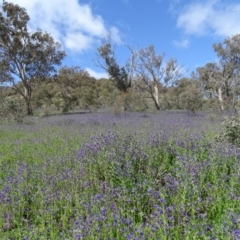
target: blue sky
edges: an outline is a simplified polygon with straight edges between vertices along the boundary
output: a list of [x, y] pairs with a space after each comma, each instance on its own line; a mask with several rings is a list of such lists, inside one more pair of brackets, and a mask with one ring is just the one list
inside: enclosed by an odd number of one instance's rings
[[240, 4], [239, 0], [154, 0], [53, 0], [12, 0], [10, 1], [26, 8], [30, 17], [29, 28], [31, 30], [41, 29], [48, 32], [60, 43], [67, 54], [67, 58], [64, 60], [63, 65], [72, 66], [79, 66], [83, 69], [87, 70], [93, 76], [97, 78], [106, 76], [106, 74], [102, 69], [95, 66], [93, 61], [97, 47], [99, 46], [103, 37], [110, 33], [113, 40], [116, 44], [116, 57], [123, 66], [130, 54], [125, 46], [125, 42], [138, 48], [144, 48], [152, 44], [155, 46], [155, 50], [159, 54], [165, 53], [165, 59], [167, 60], [172, 57], [178, 59], [176, 60], [188, 70], [187, 76], [199, 66], [203, 66], [208, 62], [212, 62], [217, 61], [217, 57], [213, 50], [212, 45], [215, 43], [222, 42], [227, 37], [240, 33]]

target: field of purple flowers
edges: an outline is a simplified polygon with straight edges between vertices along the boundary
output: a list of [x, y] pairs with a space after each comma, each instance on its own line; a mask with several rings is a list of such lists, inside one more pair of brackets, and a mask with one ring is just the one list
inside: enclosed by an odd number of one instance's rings
[[216, 142], [215, 137], [221, 128], [220, 121], [208, 118], [204, 112], [190, 117], [185, 113], [164, 112], [159, 114], [130, 113], [120, 116], [104, 113], [81, 114], [58, 116], [36, 119], [27, 124], [0, 124], [0, 239], [28, 240], [47, 239], [53, 240], [70, 239], [103, 240], [158, 239], [165, 240], [224, 239], [240, 239], [240, 150], [225, 143]]

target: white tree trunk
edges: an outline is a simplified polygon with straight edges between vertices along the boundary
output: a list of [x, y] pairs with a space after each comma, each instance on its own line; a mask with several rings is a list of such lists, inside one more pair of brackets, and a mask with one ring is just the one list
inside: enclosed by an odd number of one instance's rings
[[159, 103], [159, 93], [157, 83], [154, 85], [155, 98], [157, 105], [160, 106]]
[[33, 113], [31, 103], [31, 91], [26, 87], [24, 87], [24, 97], [26, 104], [27, 110], [27, 114], [29, 115], [33, 115]]
[[223, 100], [222, 89], [220, 86], [218, 89], [218, 96], [221, 107], [221, 110], [224, 110], [224, 105]]

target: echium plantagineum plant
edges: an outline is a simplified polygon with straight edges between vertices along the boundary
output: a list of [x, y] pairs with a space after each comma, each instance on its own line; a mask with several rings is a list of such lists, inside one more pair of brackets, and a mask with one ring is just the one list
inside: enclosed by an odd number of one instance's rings
[[202, 116], [189, 117], [185, 114], [165, 113], [153, 115], [148, 113], [143, 119], [140, 112], [117, 118], [110, 114], [92, 114], [56, 116], [37, 120], [39, 124], [27, 125], [5, 125], [0, 131], [0, 154], [1, 158], [0, 171], [0, 239], [37, 239], [77, 239], [133, 239], [151, 240], [162, 239], [238, 239], [240, 226], [239, 217], [239, 198], [240, 194], [239, 181], [239, 162], [240, 156], [238, 148], [225, 143], [215, 143], [213, 137], [209, 139], [206, 132], [214, 126]]

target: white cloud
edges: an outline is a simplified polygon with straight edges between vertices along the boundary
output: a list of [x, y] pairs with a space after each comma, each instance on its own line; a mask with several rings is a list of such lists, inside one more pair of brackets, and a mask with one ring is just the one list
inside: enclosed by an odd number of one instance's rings
[[170, 0], [169, 7], [168, 8], [169, 12], [175, 15], [176, 14], [180, 11], [178, 11], [179, 5], [181, 0]]
[[14, 3], [26, 8], [27, 12], [30, 16], [30, 20], [29, 24], [30, 30], [35, 30], [39, 28], [49, 33], [67, 49], [75, 51], [81, 51], [90, 48], [95, 41], [106, 36], [110, 32], [114, 36], [113, 40], [119, 42], [120, 42], [120, 38], [118, 30], [116, 27], [107, 28], [102, 17], [98, 15], [94, 15], [89, 4], [82, 4], [77, 0], [10, 0]]
[[115, 42], [117, 43], [121, 43], [121, 38], [120, 37], [119, 30], [115, 27], [111, 27], [109, 31], [111, 39]]
[[222, 3], [224, 1], [216, 0], [207, 1], [195, 2], [184, 7], [179, 16], [177, 22], [177, 27], [182, 28], [186, 34], [201, 35], [213, 34], [225, 37], [240, 33], [240, 4], [232, 3], [228, 2], [227, 4]]
[[83, 50], [88, 50], [90, 48], [93, 41], [93, 37], [92, 39], [91, 36], [87, 36], [81, 33], [81, 32], [79, 33], [75, 32], [77, 33], [72, 32], [74, 33], [67, 33], [66, 36], [64, 36], [63, 40], [65, 44], [65, 47], [72, 50], [82, 51]]
[[173, 45], [179, 48], [187, 48], [189, 45], [189, 40], [187, 39], [185, 39], [181, 41], [177, 41], [175, 40], [173, 41]]
[[91, 76], [97, 79], [104, 78], [108, 78], [108, 74], [107, 73], [103, 73], [97, 72], [91, 69], [91, 68], [87, 68], [85, 69], [90, 75]]

